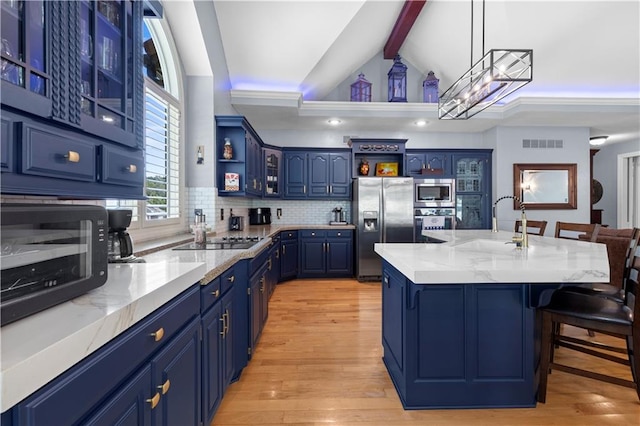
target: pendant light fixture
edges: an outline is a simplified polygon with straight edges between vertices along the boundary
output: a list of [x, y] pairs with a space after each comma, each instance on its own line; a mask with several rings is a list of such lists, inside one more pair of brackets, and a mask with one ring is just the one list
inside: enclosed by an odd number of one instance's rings
[[482, 3], [482, 45], [483, 57], [477, 62], [473, 64], [473, 9], [474, 1], [471, 0], [471, 68], [466, 72], [450, 87], [442, 95], [439, 100], [439, 119], [468, 119], [497, 102], [521, 87], [532, 81], [532, 61], [533, 51], [529, 49], [492, 49], [485, 53], [484, 42], [485, 0]]

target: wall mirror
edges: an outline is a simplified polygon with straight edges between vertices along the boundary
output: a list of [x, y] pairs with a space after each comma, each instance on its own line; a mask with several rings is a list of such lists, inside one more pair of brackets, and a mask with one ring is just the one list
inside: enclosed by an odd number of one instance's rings
[[[577, 164], [548, 164], [514, 164], [514, 194], [518, 196], [527, 209], [577, 209]], [[514, 209], [520, 209], [520, 203], [514, 201]]]

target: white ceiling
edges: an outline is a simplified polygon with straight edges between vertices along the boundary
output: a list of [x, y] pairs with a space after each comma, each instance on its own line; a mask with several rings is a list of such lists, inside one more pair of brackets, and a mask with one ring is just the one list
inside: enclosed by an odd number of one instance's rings
[[[380, 102], [365, 104], [322, 101], [329, 93], [377, 55], [382, 56], [384, 46], [402, 7], [404, 0], [330, 0], [318, 1], [296, 0], [214, 1], [229, 77], [232, 104], [258, 129], [326, 129], [327, 118], [340, 117], [345, 132], [367, 129], [437, 132], [479, 132], [497, 125], [584, 126], [590, 128], [591, 135], [610, 134], [609, 143], [640, 138], [640, 0], [598, 1], [487, 0], [484, 27], [486, 48], [533, 48], [533, 81], [512, 95], [507, 104], [494, 106], [466, 121], [438, 121], [435, 105], [416, 103], [403, 104]], [[439, 79], [441, 93], [469, 68], [471, 63], [470, 0], [428, 0], [400, 49], [400, 56], [419, 70], [433, 70]], [[475, 0], [474, 61], [482, 55], [482, 1]], [[182, 14], [189, 15], [187, 8], [165, 3], [165, 10], [173, 23]], [[413, 125], [416, 118], [425, 118], [430, 123], [420, 131]], [[195, 28], [187, 23], [178, 27], [181, 32]], [[200, 26], [208, 17], [199, 16]]]

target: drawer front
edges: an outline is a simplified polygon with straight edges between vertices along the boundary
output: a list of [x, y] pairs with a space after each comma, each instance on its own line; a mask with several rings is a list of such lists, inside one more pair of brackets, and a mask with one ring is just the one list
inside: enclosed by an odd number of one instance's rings
[[280, 237], [282, 241], [289, 240], [297, 240], [298, 236], [298, 231], [283, 231], [280, 233]]
[[[199, 315], [199, 286], [194, 285], [122, 334], [32, 395], [17, 406], [19, 419], [34, 419], [33, 424], [45, 424], [54, 418], [56, 424], [66, 425], [77, 424], [81, 416], [95, 409], [103, 398], [117, 388], [119, 384], [182, 330], [189, 321]], [[151, 333], [157, 333], [162, 327], [163, 335], [160, 339], [158, 334], [154, 337]]]
[[221, 284], [221, 280], [219, 276], [213, 280], [200, 288], [200, 311], [204, 312], [220, 299], [222, 295]]
[[326, 236], [327, 231], [321, 230], [302, 230], [301, 229], [300, 234], [302, 238], [325, 238]]
[[232, 286], [237, 284], [237, 279], [235, 267], [231, 267], [220, 276], [221, 283], [220, 284], [221, 290], [221, 294], [225, 294]]
[[133, 151], [106, 145], [102, 145], [102, 159], [101, 163], [102, 171], [102, 182], [112, 184], [131, 186], [142, 186], [144, 183], [144, 155], [142, 151], [135, 150]]
[[65, 134], [53, 132], [49, 129], [39, 127], [33, 124], [19, 123], [22, 128], [22, 173], [26, 174], [76, 180], [79, 181], [94, 182], [96, 175], [96, 145], [71, 138]]
[[329, 230], [331, 231], [327, 231], [327, 237], [330, 238], [352, 238], [352, 231], [350, 230]]

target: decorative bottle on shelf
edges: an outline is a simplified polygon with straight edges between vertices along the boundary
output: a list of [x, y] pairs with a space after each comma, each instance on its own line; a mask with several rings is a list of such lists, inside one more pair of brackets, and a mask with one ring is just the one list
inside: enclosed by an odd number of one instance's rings
[[362, 176], [367, 176], [369, 172], [369, 164], [367, 160], [366, 159], [362, 159], [360, 162], [359, 167], [359, 174]]
[[223, 158], [227, 160], [228, 160], [232, 159], [233, 155], [233, 148], [232, 146], [229, 138], [224, 138], [225, 144], [224, 142]]
[[206, 215], [196, 215], [194, 230], [194, 243], [197, 245], [206, 245], [207, 236], [206, 235]]

